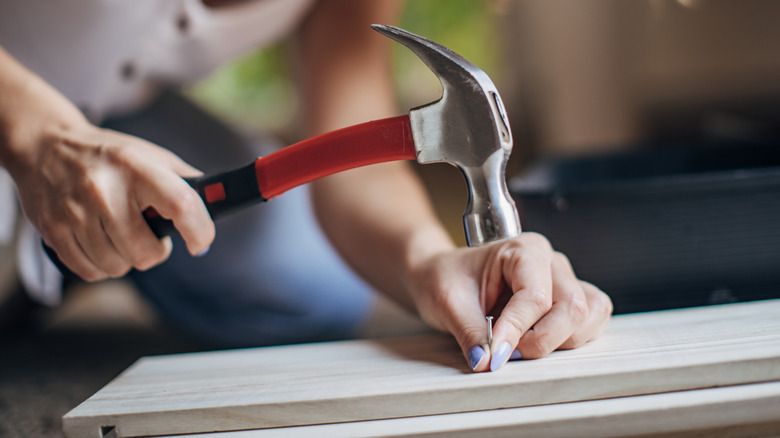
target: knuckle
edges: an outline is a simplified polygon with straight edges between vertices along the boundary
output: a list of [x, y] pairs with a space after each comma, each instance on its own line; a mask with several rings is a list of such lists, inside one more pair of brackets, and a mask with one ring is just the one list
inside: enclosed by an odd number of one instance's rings
[[137, 254], [141, 252], [144, 247], [147, 237], [139, 238], [139, 236], [148, 236], [151, 230], [149, 224], [145, 221], [132, 218], [128, 221], [122, 221], [112, 220], [112, 229], [116, 234], [116, 238], [120, 241], [122, 245], [126, 245], [129, 249], [131, 262], [135, 261]]
[[479, 344], [485, 328], [467, 327], [461, 327], [453, 331], [453, 335], [459, 342], [464, 348], [470, 348], [475, 345]]
[[107, 277], [106, 273], [96, 269], [83, 269], [76, 273], [84, 280], [91, 283], [103, 280]]
[[553, 254], [552, 259], [553, 263], [559, 266], [563, 267], [567, 267], [571, 268], [571, 263], [569, 258], [563, 253], [558, 251], [554, 251]]
[[140, 271], [146, 271], [161, 263], [157, 261], [147, 257], [148, 258], [143, 258], [134, 263], [134, 268]]
[[452, 294], [448, 293], [447, 288], [435, 288], [433, 293], [430, 294], [431, 303], [435, 308], [448, 310], [453, 308], [453, 301]]
[[501, 264], [507, 266], [509, 271], [516, 272], [520, 271], [523, 266], [526, 266], [535, 262], [536, 254], [530, 251], [526, 251], [521, 248], [516, 248], [507, 248], [502, 251], [500, 255], [501, 259], [502, 259]]
[[43, 217], [39, 222], [39, 230], [45, 241], [53, 246], [57, 245], [57, 243], [66, 240], [70, 233], [70, 228], [61, 225], [51, 217]]
[[135, 161], [138, 153], [137, 148], [124, 144], [108, 146], [104, 144], [102, 149], [105, 155], [113, 164], [120, 165], [125, 165]]
[[516, 250], [510, 252], [509, 255], [514, 262], [513, 269], [517, 269], [522, 266], [533, 262], [535, 258], [534, 254], [527, 251], [523, 251], [519, 249], [514, 249]]
[[145, 271], [160, 264], [166, 260], [169, 254], [169, 253], [163, 245], [159, 244], [134, 256], [133, 267], [141, 271]]
[[527, 244], [542, 250], [548, 251], [552, 251], [552, 246], [548, 239], [544, 236], [538, 233], [534, 232], [528, 232], [522, 234], [525, 238]]
[[144, 258], [139, 260], [134, 263], [134, 268], [138, 270], [139, 271], [146, 271], [150, 269], [155, 266], [156, 266], [156, 263], [152, 261], [153, 260], [146, 258]]
[[165, 259], [164, 255], [160, 254], [146, 254], [135, 259], [133, 266], [139, 270], [144, 271], [149, 269], [162, 263]]
[[85, 184], [85, 193], [88, 197], [88, 207], [92, 212], [97, 214], [101, 217], [111, 218], [115, 215], [111, 206], [110, 195], [107, 191], [108, 184], [99, 177], [90, 177]]
[[507, 323], [517, 332], [521, 334], [525, 332], [529, 327], [524, 321], [523, 315], [513, 309], [507, 307], [501, 314], [500, 319], [503, 323]]
[[556, 346], [551, 344], [551, 337], [549, 332], [545, 331], [540, 331], [539, 329], [535, 329], [528, 338], [526, 342], [524, 343], [522, 353], [524, 358], [533, 359], [542, 357], [548, 354], [555, 349]]
[[92, 199], [97, 198], [99, 199], [102, 195], [102, 188], [103, 184], [100, 180], [99, 176], [92, 173], [90, 173], [82, 177], [82, 182], [84, 193], [88, 195]]
[[578, 325], [585, 321], [589, 313], [589, 307], [587, 303], [584, 299], [579, 298], [575, 298], [570, 302], [568, 306], [568, 310], [573, 322]]
[[503, 245], [497, 250], [495, 254], [497, 259], [503, 262], [508, 261], [512, 261], [515, 265], [520, 264], [523, 258], [525, 253], [520, 249], [522, 248], [510, 243], [506, 243], [508, 244]]
[[598, 296], [597, 303], [598, 312], [604, 316], [608, 316], [612, 314], [614, 309], [613, 304], [611, 300], [608, 295], [604, 293], [600, 293]]
[[607, 294], [600, 290], [596, 289], [595, 293], [592, 293], [589, 298], [589, 312], [601, 315], [605, 317], [611, 315], [614, 309], [613, 304], [610, 298]]
[[545, 314], [551, 309], [552, 305], [552, 297], [550, 293], [545, 288], [541, 286], [537, 286], [529, 289], [526, 293], [529, 294], [527, 298], [537, 309], [541, 314]]
[[130, 271], [131, 267], [130, 263], [123, 262], [121, 263], [117, 263], [106, 269], [108, 276], [112, 278], [119, 278], [123, 277]]
[[570, 349], [574, 349], [579, 347], [585, 344], [589, 339], [583, 334], [579, 332], [574, 333], [558, 348], [563, 350]]
[[202, 202], [200, 198], [196, 192], [189, 188], [185, 188], [178, 191], [172, 200], [171, 205], [172, 214], [176, 216], [181, 216], [191, 214], [198, 210], [199, 207]]
[[87, 216], [84, 209], [77, 201], [69, 200], [62, 205], [61, 215], [58, 219], [51, 218], [59, 222], [64, 221], [69, 223], [75, 226], [79, 226], [85, 223]]

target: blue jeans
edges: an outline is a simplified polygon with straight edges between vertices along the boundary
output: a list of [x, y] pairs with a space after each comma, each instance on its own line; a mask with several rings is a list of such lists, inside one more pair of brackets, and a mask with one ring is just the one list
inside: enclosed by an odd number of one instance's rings
[[[141, 292], [156, 308], [167, 323], [218, 347], [243, 347], [343, 339], [353, 337], [369, 315], [375, 298], [370, 287], [352, 272], [330, 245], [317, 224], [310, 201], [308, 187], [294, 189], [267, 203], [251, 207], [216, 222], [216, 238], [208, 253], [200, 258], [190, 257], [181, 238], [174, 238], [174, 249], [169, 261], [146, 272], [132, 272], [131, 277]], [[151, 106], [139, 113], [106, 122], [105, 127], [135, 135], [169, 149], [191, 164], [209, 174], [237, 168], [273, 150], [270, 140], [244, 139], [178, 94], [166, 92]]]

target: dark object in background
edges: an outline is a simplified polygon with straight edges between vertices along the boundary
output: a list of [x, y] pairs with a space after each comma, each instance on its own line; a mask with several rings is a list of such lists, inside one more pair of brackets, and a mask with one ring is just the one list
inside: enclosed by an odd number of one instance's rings
[[510, 180], [510, 190], [518, 205], [524, 231], [537, 231], [547, 236], [556, 249], [568, 255], [578, 276], [597, 285], [612, 297], [616, 314], [780, 297], [780, 145], [731, 144], [690, 148], [675, 148], [540, 164], [526, 176]]

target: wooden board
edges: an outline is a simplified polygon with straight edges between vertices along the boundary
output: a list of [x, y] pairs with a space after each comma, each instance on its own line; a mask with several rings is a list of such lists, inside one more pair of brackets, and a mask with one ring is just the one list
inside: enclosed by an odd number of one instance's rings
[[780, 300], [768, 301], [620, 316], [615, 317], [602, 338], [576, 350], [556, 352], [540, 360], [511, 362], [496, 373], [473, 374], [468, 368], [455, 342], [445, 335], [396, 339], [339, 342], [143, 358], [62, 419], [67, 437], [100, 437], [102, 430], [120, 437], [177, 434], [267, 428], [421, 416], [562, 403], [780, 380]]
[[[714, 437], [780, 437], [780, 382], [762, 383], [599, 400], [517, 408], [381, 420], [243, 431], [219, 432], [185, 436], [193, 438], [272, 438], [348, 437], [357, 438], [402, 437], [474, 437], [507, 438], [526, 437], [567, 438], [576, 436], [611, 437], [663, 436]], [[162, 438], [182, 438], [178, 435]]]

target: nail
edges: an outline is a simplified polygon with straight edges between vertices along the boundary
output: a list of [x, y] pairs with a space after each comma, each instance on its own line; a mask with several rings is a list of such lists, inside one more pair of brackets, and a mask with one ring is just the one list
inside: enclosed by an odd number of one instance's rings
[[210, 246], [208, 247], [199, 253], [194, 256], [198, 258], [205, 256], [206, 255], [207, 255], [210, 250]]
[[486, 316], [488, 331], [488, 345], [492, 345], [492, 341], [493, 335], [492, 330], [493, 326], [492, 322], [493, 318], [493, 316]]
[[513, 350], [510, 356], [509, 360], [519, 360], [523, 358], [522, 354], [517, 350]]
[[474, 346], [469, 352], [468, 357], [470, 366], [474, 371], [486, 354], [484, 349], [480, 346]]
[[491, 372], [497, 371], [508, 359], [511, 353], [512, 349], [510, 345], [507, 341], [503, 341], [499, 346], [497, 350], [493, 353], [490, 365]]

